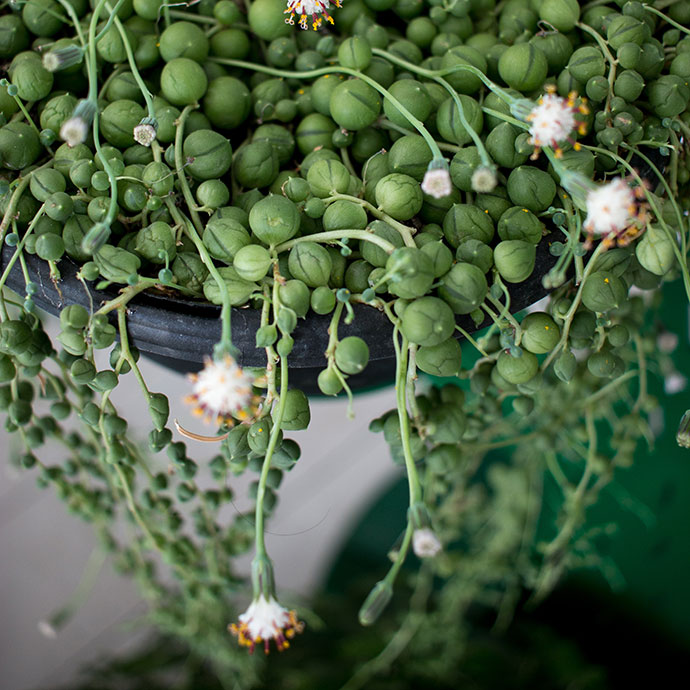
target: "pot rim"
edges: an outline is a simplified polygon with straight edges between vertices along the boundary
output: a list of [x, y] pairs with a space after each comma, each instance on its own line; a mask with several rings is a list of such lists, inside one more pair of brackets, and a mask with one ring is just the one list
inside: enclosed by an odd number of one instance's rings
[[[199, 365], [210, 355], [221, 334], [220, 307], [207, 302], [168, 296], [146, 291], [135, 296], [128, 305], [127, 316], [128, 331], [132, 344], [143, 353]], [[81, 265], [68, 256], [57, 263], [62, 277], [56, 286], [51, 279], [49, 264], [37, 256], [25, 253], [26, 264], [30, 278], [39, 288], [33, 299], [37, 306], [56, 317], [67, 304], [80, 304], [88, 309], [115, 298], [119, 291], [114, 285], [100, 291], [87, 282], [88, 290], [76, 276]], [[394, 357], [392, 338], [393, 326], [383, 312], [363, 304], [352, 304], [355, 319], [348, 325], [342, 319], [337, 330], [340, 338], [356, 334], [366, 341], [370, 351], [370, 362]], [[326, 364], [324, 354], [328, 344], [328, 331], [331, 315], [318, 315], [310, 311], [306, 318], [299, 320], [293, 335], [295, 345], [289, 357], [290, 368], [322, 368]], [[511, 313], [519, 312], [548, 294], [542, 283], [542, 278], [557, 260], [549, 251], [550, 243], [559, 239], [560, 233], [555, 231], [543, 237], [536, 248], [535, 270], [524, 282], [507, 285], [511, 300]], [[260, 311], [249, 306], [232, 308], [231, 315], [233, 343], [238, 349], [238, 363], [243, 366], [265, 366], [265, 350], [255, 346], [255, 334], [260, 325]], [[8, 275], [7, 286], [18, 294], [23, 294], [25, 283], [21, 267], [16, 263]], [[456, 315], [456, 323], [469, 333], [483, 329], [492, 322], [487, 316], [478, 327], [469, 315]], [[3, 246], [0, 268], [4, 267], [15, 251], [13, 247]], [[463, 337], [456, 330], [455, 337]]]

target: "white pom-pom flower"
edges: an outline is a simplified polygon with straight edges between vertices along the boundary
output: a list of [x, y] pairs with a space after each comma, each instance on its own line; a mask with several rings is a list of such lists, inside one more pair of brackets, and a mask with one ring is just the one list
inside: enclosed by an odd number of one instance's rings
[[590, 191], [587, 195], [586, 200], [587, 217], [583, 229], [592, 234], [605, 236], [613, 233], [618, 234], [624, 231], [635, 222], [637, 214], [637, 206], [635, 194], [631, 187], [621, 178], [616, 178], [610, 182]]
[[84, 143], [88, 135], [89, 128], [98, 110], [97, 102], [87, 99], [82, 99], [77, 104], [71, 117], [66, 120], [62, 125], [60, 129], [60, 137], [71, 147]]
[[497, 186], [497, 179], [495, 171], [491, 168], [484, 165], [479, 165], [472, 174], [471, 185], [474, 192], [481, 193], [490, 193]]
[[143, 118], [139, 124], [134, 127], [133, 132], [134, 140], [141, 145], [148, 147], [151, 145], [156, 138], [157, 128], [157, 122], [151, 118]]
[[665, 377], [664, 382], [664, 390], [667, 395], [672, 395], [681, 392], [687, 388], [687, 378], [678, 372], [674, 372]]
[[438, 538], [432, 529], [428, 528], [420, 528], [414, 530], [412, 539], [413, 549], [416, 556], [420, 558], [434, 558], [442, 549], [442, 545]]
[[452, 190], [452, 184], [447, 164], [444, 159], [443, 161], [433, 161], [430, 163], [422, 181], [421, 188], [424, 193], [438, 199], [445, 197], [451, 194]]
[[574, 130], [581, 134], [586, 134], [585, 122], [579, 116], [590, 112], [584, 101], [578, 101], [576, 92], [572, 92], [567, 99], [557, 96], [551, 88], [545, 95], [540, 98], [537, 104], [527, 116], [526, 120], [530, 123], [529, 131], [530, 137], [529, 142], [536, 147], [532, 158], [537, 157], [540, 149], [546, 146], [554, 149], [557, 156], [562, 154], [560, 147], [564, 142], [571, 142], [577, 151], [579, 146], [572, 137]]
[[[295, 22], [295, 16], [299, 16], [298, 23], [301, 29], [308, 29], [310, 16], [313, 30], [317, 30], [320, 26], [324, 17], [329, 23], [334, 24], [334, 20], [327, 12], [331, 5], [329, 0], [287, 0], [287, 9], [283, 12], [288, 15], [284, 21], [293, 26]], [[334, 5], [340, 9], [341, 5], [340, 0], [335, 0]]]
[[189, 377], [193, 384], [193, 391], [186, 399], [194, 408], [194, 413], [200, 416], [205, 416], [208, 420], [220, 423], [231, 422], [233, 418], [241, 420], [249, 419], [260, 399], [252, 392], [253, 377], [238, 366], [232, 357], [225, 355], [222, 359], [216, 360], [206, 359], [204, 367], [202, 371]]
[[60, 129], [60, 136], [67, 144], [71, 148], [83, 143], [87, 139], [89, 128], [89, 124], [85, 120], [78, 116], [73, 116], [66, 120], [62, 125]]
[[295, 611], [289, 611], [278, 603], [273, 596], [266, 598], [262, 593], [251, 603], [246, 612], [239, 616], [239, 622], [230, 624], [227, 629], [238, 638], [238, 643], [249, 648], [249, 652], [253, 653], [255, 645], [263, 643], [265, 653], [268, 654], [270, 640], [274, 640], [278, 650], [282, 651], [289, 647], [289, 640], [293, 638], [296, 633], [301, 633], [304, 627], [303, 623], [297, 620]]

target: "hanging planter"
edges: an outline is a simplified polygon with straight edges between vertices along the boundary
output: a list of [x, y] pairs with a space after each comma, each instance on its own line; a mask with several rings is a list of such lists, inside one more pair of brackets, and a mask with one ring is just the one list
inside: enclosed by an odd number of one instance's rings
[[[563, 0], [459, 0], [453, 3], [366, 0], [347, 3], [207, 0], [184, 7], [156, 0], [30, 0], [0, 17], [0, 58], [7, 62], [7, 77], [0, 82], [0, 238], [3, 243], [0, 284], [15, 291], [0, 298], [0, 408], [25, 447], [19, 462], [58, 490], [76, 513], [96, 523], [103, 545], [143, 586], [157, 624], [183, 639], [229, 683], [254, 682], [243, 657], [227, 641], [228, 629], [242, 646], [285, 649], [303, 626], [298, 615], [282, 606], [263, 536], [284, 474], [299, 461], [299, 445], [284, 435], [309, 427], [308, 393], [345, 394], [385, 381], [395, 384], [396, 408], [370, 423], [386, 440], [409, 482], [406, 529], [390, 554], [392, 565], [361, 605], [360, 623], [373, 626], [393, 595], [393, 587], [408, 554], [422, 559], [417, 594], [435, 577], [444, 582], [424, 625], [446, 631], [453, 646], [465, 603], [491, 600], [505, 617], [517, 582], [544, 596], [567, 568], [593, 556], [581, 516], [649, 432], [648, 370], [676, 376], [652, 303], [634, 295], [680, 273], [690, 296], [687, 256], [689, 53], [689, 5], [592, 4]], [[211, 426], [172, 431], [170, 401], [150, 387], [136, 363], [143, 352], [191, 375], [188, 402]], [[148, 451], [128, 437], [126, 412], [110, 399], [122, 376], [136, 378], [151, 414]], [[531, 544], [545, 470], [558, 482], [563, 500], [547, 545]], [[254, 472], [255, 514], [226, 521], [232, 476]], [[251, 604], [237, 617], [235, 596], [248, 597], [232, 563], [254, 543]], [[199, 482], [192, 442], [218, 443], [210, 468], [216, 487]], [[137, 524], [128, 543], [120, 543], [107, 525], [124, 513]], [[60, 317], [60, 334], [51, 342], [35, 312], [38, 306]], [[482, 460], [495, 447], [515, 447], [511, 462], [485, 470]], [[53, 436], [67, 447], [66, 461], [43, 458], [41, 448]], [[548, 293], [550, 304], [518, 321], [514, 315]], [[158, 578], [151, 554], [158, 553], [175, 578]], [[420, 372], [445, 380], [437, 387], [417, 388]]]

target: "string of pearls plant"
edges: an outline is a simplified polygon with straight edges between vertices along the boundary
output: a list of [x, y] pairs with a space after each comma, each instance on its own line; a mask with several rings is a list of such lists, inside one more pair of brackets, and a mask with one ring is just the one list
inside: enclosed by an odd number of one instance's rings
[[[347, 687], [363, 687], [417, 639], [417, 660], [435, 646], [434, 656], [454, 660], [462, 648], [458, 621], [473, 601], [489, 602], [506, 621], [523, 585], [541, 598], [574, 563], [601, 565], [583, 528], [585, 512], [621, 467], [630, 466], [638, 442], [653, 439], [646, 416], [659, 405], [646, 390], [649, 371], [665, 376], [671, 393], [685, 385], [670, 359], [674, 341], [654, 320], [660, 282], [680, 277], [690, 298], [688, 270], [690, 3], [535, 0], [350, 0], [342, 7], [317, 0], [226, 0], [179, 3], [157, 0], [6, 0], [0, 3], [0, 59], [7, 75], [0, 83], [0, 238], [4, 246], [0, 287], [20, 270], [24, 294], [3, 291], [0, 303], [0, 409], [25, 448], [17, 462], [57, 491], [73, 512], [90, 521], [119, 569], [137, 578], [156, 625], [186, 641], [197, 656], [209, 660], [226, 687], [252, 687], [260, 670], [229, 643], [227, 629], [243, 647], [285, 650], [304, 627], [297, 614], [282, 606], [264, 536], [282, 475], [299, 461], [299, 445], [282, 434], [309, 426], [308, 397], [289, 385], [295, 328], [312, 313], [330, 315], [329, 344], [317, 385], [325, 395], [351, 394], [348, 377], [365, 371], [370, 349], [360, 336], [338, 337], [338, 325], [354, 319], [353, 303], [381, 311], [392, 324], [397, 407], [370, 425], [382, 433], [410, 483], [406, 530], [390, 554], [390, 570], [373, 588], [358, 613], [362, 625], [373, 625], [385, 609], [411, 550], [420, 562], [409, 615], [382, 654], [357, 672]], [[218, 431], [207, 437], [179, 426], [175, 442], [168, 414], [181, 404], [148, 387], [128, 332], [128, 307], [144, 291], [218, 304], [223, 335], [200, 373], [190, 378], [188, 403]], [[59, 290], [62, 261], [77, 262], [84, 291], [117, 286], [117, 296], [103, 303], [63, 305], [57, 341], [47, 337], [33, 301], [41, 289], [28, 267], [30, 254], [46, 262]], [[541, 278], [550, 295], [548, 305], [521, 318], [512, 313], [510, 288], [533, 275], [537, 247], [548, 234], [555, 265]], [[120, 378], [132, 374], [151, 410], [150, 454], [128, 436], [126, 415], [110, 398]], [[241, 368], [232, 338], [231, 315], [236, 306], [261, 310], [255, 345], [266, 352], [265, 368]], [[533, 544], [545, 473], [561, 486], [562, 504], [548, 544]], [[254, 471], [255, 514], [223, 522], [218, 511], [232, 499], [232, 477]], [[232, 563], [254, 543], [250, 607], [227, 626], [244, 586]], [[194, 440], [215, 440], [219, 451], [210, 466], [217, 488], [199, 487]], [[476, 337], [455, 322], [459, 314], [489, 325]], [[111, 522], [124, 513], [131, 527], [127, 540], [115, 537]], [[487, 456], [498, 448], [512, 448], [510, 463], [488, 463]], [[64, 447], [62, 458], [41, 454], [48, 438]], [[678, 443], [690, 445], [690, 421], [682, 420]], [[97, 370], [98, 350], [109, 350], [110, 368]], [[419, 385], [419, 372], [438, 378], [434, 386]]]

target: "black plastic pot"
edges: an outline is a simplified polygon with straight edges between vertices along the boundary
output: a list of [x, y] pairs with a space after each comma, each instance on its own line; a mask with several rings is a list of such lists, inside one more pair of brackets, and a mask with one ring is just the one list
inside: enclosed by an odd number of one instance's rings
[[[205, 302], [158, 295], [152, 291], [139, 294], [130, 302], [128, 310], [128, 330], [133, 344], [143, 353], [173, 370], [185, 373], [200, 370], [205, 357], [210, 355], [221, 334], [220, 308]], [[349, 378], [348, 383], [355, 390], [363, 390], [381, 385], [393, 380], [395, 364], [391, 325], [385, 314], [369, 306], [354, 303], [355, 320], [349, 325], [341, 321], [338, 336], [358, 335], [366, 341], [370, 350], [370, 363], [363, 373]], [[77, 303], [89, 308], [90, 304], [99, 305], [117, 296], [117, 287], [101, 291], [89, 286], [90, 298], [76, 274], [80, 266], [67, 257], [58, 264], [62, 277], [57, 286], [51, 281], [48, 264], [34, 255], [26, 255], [26, 262], [30, 277], [40, 288], [33, 298], [37, 306], [55, 316], [67, 305]], [[291, 384], [310, 394], [319, 394], [315, 379], [325, 365], [324, 353], [327, 347], [330, 316], [321, 316], [310, 313], [306, 319], [301, 319], [294, 334], [295, 346], [288, 359], [291, 372]], [[547, 292], [542, 285], [542, 278], [557, 260], [549, 252], [549, 242], [558, 239], [556, 232], [541, 240], [537, 250], [535, 269], [526, 281], [510, 286], [511, 310], [515, 312], [523, 309], [544, 296]], [[260, 312], [251, 308], [234, 308], [232, 314], [232, 341], [240, 352], [239, 363], [245, 366], [265, 366], [265, 352], [255, 347], [255, 333], [259, 326]], [[25, 286], [23, 274], [17, 262], [10, 273], [7, 285], [22, 296]], [[469, 316], [460, 316], [457, 323], [470, 333], [488, 325], [488, 319], [478, 328]], [[2, 268], [13, 254], [14, 248], [3, 246], [2, 251]]]

